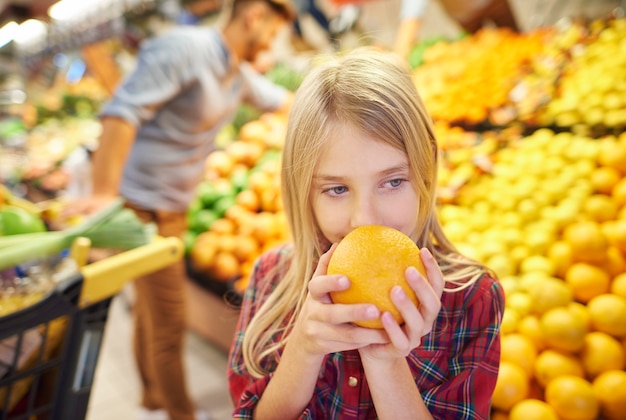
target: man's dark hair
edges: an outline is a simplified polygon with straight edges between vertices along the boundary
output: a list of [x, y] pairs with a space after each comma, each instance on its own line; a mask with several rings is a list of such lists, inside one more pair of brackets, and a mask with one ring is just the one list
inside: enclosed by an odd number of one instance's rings
[[287, 21], [291, 21], [295, 20], [296, 16], [295, 8], [290, 0], [232, 0], [232, 8], [231, 17], [238, 16], [241, 11], [249, 4], [259, 2], [267, 4], [274, 12], [281, 16]]

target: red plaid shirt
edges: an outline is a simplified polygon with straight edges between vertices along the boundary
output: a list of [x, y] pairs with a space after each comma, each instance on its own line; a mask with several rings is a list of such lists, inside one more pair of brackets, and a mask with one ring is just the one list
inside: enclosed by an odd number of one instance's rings
[[[472, 287], [456, 293], [444, 292], [442, 299], [442, 308], [431, 333], [423, 337], [422, 344], [410, 353], [407, 360], [423, 399], [435, 419], [489, 419], [491, 399], [497, 378], [500, 356], [500, 328], [504, 307], [504, 296], [502, 286], [494, 279], [485, 273]], [[314, 392], [308, 405], [301, 415], [300, 419], [376, 419], [377, 417], [358, 352], [347, 351], [329, 354], [325, 358]], [[241, 350], [243, 336], [256, 308], [266, 300], [268, 294], [280, 280], [280, 276], [268, 277], [268, 272], [287, 257], [287, 250], [283, 247], [264, 254], [257, 263], [242, 305], [237, 332], [229, 355], [228, 376], [231, 397], [235, 406], [233, 418], [252, 419], [255, 407], [272, 377], [272, 373], [260, 379], [254, 379], [246, 371]], [[263, 359], [262, 366], [271, 373], [275, 370], [280, 355]], [[271, 287], [264, 287], [269, 280]]]

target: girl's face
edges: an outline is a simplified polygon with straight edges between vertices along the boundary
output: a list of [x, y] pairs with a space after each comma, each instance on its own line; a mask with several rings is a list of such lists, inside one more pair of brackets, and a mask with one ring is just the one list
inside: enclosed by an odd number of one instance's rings
[[392, 227], [414, 238], [417, 221], [419, 200], [411, 182], [408, 160], [406, 154], [353, 127], [345, 126], [333, 131], [325, 146], [314, 174], [311, 191], [311, 200], [315, 217], [321, 232], [329, 244], [338, 242], [356, 227], [374, 224]]

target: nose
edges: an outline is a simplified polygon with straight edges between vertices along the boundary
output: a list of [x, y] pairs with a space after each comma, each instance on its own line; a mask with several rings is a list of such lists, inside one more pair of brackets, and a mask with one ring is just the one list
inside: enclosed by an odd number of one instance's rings
[[382, 222], [378, 218], [378, 214], [375, 200], [369, 196], [363, 196], [357, 198], [352, 204], [350, 220], [351, 228], [353, 229], [362, 226], [375, 224], [379, 224]]

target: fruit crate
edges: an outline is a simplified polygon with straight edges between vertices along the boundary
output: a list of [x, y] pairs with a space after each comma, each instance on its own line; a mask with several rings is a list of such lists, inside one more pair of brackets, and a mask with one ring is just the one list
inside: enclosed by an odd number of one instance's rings
[[78, 272], [61, 281], [43, 298], [35, 304], [0, 318], [0, 420], [61, 419], [80, 419], [85, 418], [111, 300], [129, 280], [165, 267], [181, 259], [185, 251], [181, 239], [157, 237], [149, 244], [116, 254], [93, 263], [82, 266]]

